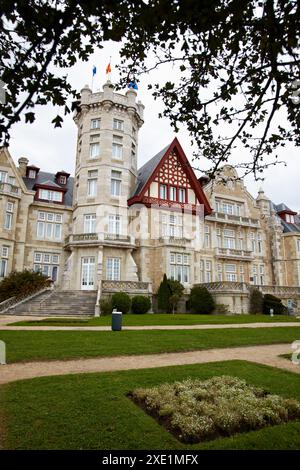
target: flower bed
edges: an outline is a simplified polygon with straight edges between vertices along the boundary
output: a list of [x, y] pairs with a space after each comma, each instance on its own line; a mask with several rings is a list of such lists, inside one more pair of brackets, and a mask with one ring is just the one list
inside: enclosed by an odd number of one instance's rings
[[292, 399], [285, 399], [277, 395], [273, 395], [264, 390], [249, 385], [243, 380], [229, 376], [220, 376], [203, 381], [190, 379], [172, 384], [164, 384], [158, 387], [143, 389], [137, 389], [129, 394], [130, 398], [163, 425], [181, 441], [187, 443], [193, 443], [257, 429], [267, 426], [281, 424], [291, 420], [300, 419], [300, 403]]

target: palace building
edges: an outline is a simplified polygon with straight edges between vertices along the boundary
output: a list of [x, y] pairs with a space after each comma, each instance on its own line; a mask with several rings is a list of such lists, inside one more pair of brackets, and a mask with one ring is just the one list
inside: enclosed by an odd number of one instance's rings
[[[113, 85], [108, 81], [101, 92], [92, 93], [88, 86], [83, 87], [74, 118], [78, 131], [75, 170], [75, 177], [62, 170], [50, 173], [33, 165], [24, 157], [19, 158], [17, 168], [7, 148], [0, 149], [0, 211], [2, 215], [0, 226], [0, 278], [14, 271], [30, 269], [42, 272], [54, 280], [54, 289], [40, 300], [46, 313], [50, 311], [51, 298], [60, 299], [60, 307], [71, 298], [83, 304], [89, 299], [88, 314], [99, 313], [100, 299], [117, 291], [154, 296], [164, 274], [181, 282], [188, 293], [192, 285], [205, 284], [216, 298], [217, 303], [224, 304], [234, 313], [248, 313], [250, 287], [255, 285], [264, 292], [279, 296], [294, 313], [300, 310], [300, 216], [282, 203], [276, 206], [261, 190], [256, 198], [250, 194], [234, 168], [226, 164], [215, 180], [211, 181], [206, 177], [197, 178], [177, 137], [138, 170], [138, 134], [143, 122], [144, 105], [138, 100], [136, 90], [128, 89], [125, 95], [114, 92]], [[31, 310], [24, 302], [13, 308], [17, 311]]]

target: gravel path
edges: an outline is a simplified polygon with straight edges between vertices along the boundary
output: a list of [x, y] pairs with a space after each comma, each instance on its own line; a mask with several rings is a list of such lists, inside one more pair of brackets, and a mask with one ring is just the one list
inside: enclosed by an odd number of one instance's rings
[[271, 345], [215, 349], [187, 352], [146, 355], [125, 356], [58, 361], [20, 363], [4, 365], [0, 366], [0, 385], [22, 379], [28, 379], [36, 377], [98, 372], [117, 371], [133, 369], [153, 368], [177, 365], [205, 363], [218, 361], [239, 360], [244, 360], [276, 367], [292, 372], [300, 373], [300, 365], [294, 365], [291, 361], [277, 356], [293, 352], [290, 345], [284, 344]]
[[[278, 327], [300, 327], [300, 322], [266, 322], [262, 323], [252, 323], [230, 324], [211, 324], [189, 325], [157, 325], [135, 326], [124, 326], [122, 330], [175, 330], [214, 329], [239, 328], [255, 328]], [[112, 327], [108, 326], [33, 326], [16, 326], [1, 324], [0, 322], [0, 330], [11, 330], [34, 331], [110, 331]]]

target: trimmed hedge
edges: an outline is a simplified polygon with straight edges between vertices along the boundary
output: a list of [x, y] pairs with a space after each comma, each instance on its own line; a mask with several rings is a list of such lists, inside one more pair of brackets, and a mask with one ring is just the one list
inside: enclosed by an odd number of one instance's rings
[[149, 298], [145, 296], [139, 295], [132, 297], [131, 308], [133, 314], [145, 314], [150, 310], [151, 306], [151, 302]]
[[215, 308], [215, 302], [211, 294], [206, 287], [202, 286], [192, 287], [189, 299], [189, 306], [192, 312], [196, 314], [208, 314], [212, 313]]
[[283, 314], [286, 313], [286, 308], [282, 303], [281, 299], [277, 298], [277, 297], [270, 294], [266, 294], [264, 295], [263, 308], [263, 313], [269, 315], [270, 313], [270, 309], [273, 309], [273, 313], [277, 315]]
[[130, 310], [131, 304], [131, 299], [129, 295], [123, 292], [121, 292], [113, 294], [112, 299], [112, 308], [122, 312], [123, 314], [127, 314]]
[[51, 280], [46, 276], [41, 273], [28, 270], [26, 270], [19, 272], [12, 272], [0, 282], [0, 303], [12, 297], [20, 298], [26, 295], [30, 295], [37, 291], [47, 287], [51, 284]]
[[250, 295], [249, 304], [249, 313], [252, 314], [261, 314], [263, 313], [264, 303], [264, 297], [261, 291], [260, 292], [257, 288], [253, 288], [251, 291]]

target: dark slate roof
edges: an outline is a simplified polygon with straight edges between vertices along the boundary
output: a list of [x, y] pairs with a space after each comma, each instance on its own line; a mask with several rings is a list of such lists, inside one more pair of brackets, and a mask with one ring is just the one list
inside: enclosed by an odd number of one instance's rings
[[45, 184], [49, 186], [53, 186], [53, 188], [59, 188], [68, 189], [64, 196], [64, 205], [72, 207], [73, 195], [73, 191], [74, 179], [73, 177], [69, 177], [66, 185], [61, 185], [56, 182], [55, 174], [42, 171], [39, 171], [35, 179], [24, 177], [22, 178], [28, 190], [33, 190], [33, 186], [36, 184]]
[[281, 204], [275, 205], [275, 207], [277, 212], [287, 211], [289, 212], [293, 212], [290, 208], [283, 203], [279, 203]]
[[[298, 214], [294, 216], [295, 224], [289, 223], [280, 218], [281, 223], [283, 227], [283, 232], [286, 233], [300, 232], [300, 218]], [[283, 211], [292, 212], [290, 208], [283, 203], [277, 205], [273, 203], [271, 203], [272, 206], [274, 210], [278, 213]]]
[[134, 191], [131, 197], [138, 195], [141, 191], [150, 177], [153, 172], [163, 157], [167, 150], [170, 146], [171, 143], [163, 149], [157, 154], [142, 166], [138, 171], [137, 183]]

